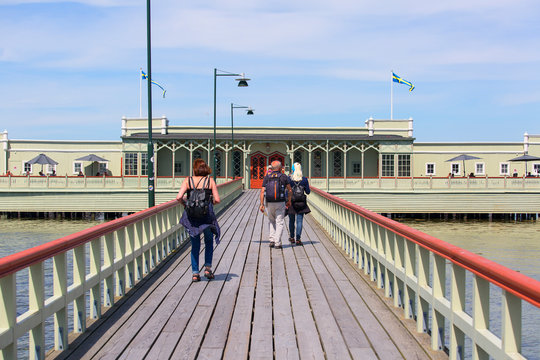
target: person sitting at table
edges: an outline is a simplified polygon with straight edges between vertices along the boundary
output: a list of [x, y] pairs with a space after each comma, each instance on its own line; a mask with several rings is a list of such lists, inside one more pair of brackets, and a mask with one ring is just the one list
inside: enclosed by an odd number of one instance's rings
[[81, 171], [80, 170], [77, 176], [84, 176], [83, 172]]
[[46, 175], [42, 172], [44, 171], [39, 171], [39, 176], [44, 176]]

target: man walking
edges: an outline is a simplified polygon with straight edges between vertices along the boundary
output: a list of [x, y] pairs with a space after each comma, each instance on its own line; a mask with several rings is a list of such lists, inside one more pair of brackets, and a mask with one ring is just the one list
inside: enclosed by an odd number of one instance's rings
[[[272, 172], [264, 177], [260, 195], [260, 211], [264, 212], [265, 208], [264, 201], [266, 192], [266, 205], [267, 213], [270, 225], [269, 238], [270, 247], [281, 248], [281, 236], [284, 225], [284, 218], [286, 210], [291, 204], [292, 190], [289, 184], [288, 177], [281, 172], [282, 166], [281, 162], [276, 160], [271, 163], [272, 168]], [[285, 190], [287, 190], [287, 200], [285, 197]]]

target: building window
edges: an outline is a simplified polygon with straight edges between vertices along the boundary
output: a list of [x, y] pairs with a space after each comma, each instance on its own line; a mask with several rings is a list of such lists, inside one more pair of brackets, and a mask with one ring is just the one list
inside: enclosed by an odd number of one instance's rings
[[141, 153], [141, 175], [143, 176], [147, 176], [148, 174], [148, 154], [146, 153]]
[[195, 150], [194, 152], [193, 150], [192, 157], [193, 161], [197, 159], [202, 159], [202, 155], [200, 151], [199, 150]]
[[222, 151], [216, 151], [214, 155], [215, 157], [215, 175], [217, 176], [221, 176], [222, 161], [221, 152]]
[[385, 177], [390, 177], [394, 176], [394, 155], [392, 154], [383, 154], [382, 157], [382, 176]]
[[129, 176], [137, 175], [138, 173], [138, 153], [125, 153], [124, 160], [124, 175]]
[[353, 175], [361, 175], [362, 168], [361, 163], [362, 162], [353, 162], [352, 165], [352, 171]]
[[509, 164], [510, 163], [500, 163], [500, 175], [505, 176], [506, 176], [510, 175]]
[[333, 176], [338, 177], [342, 177], [343, 175], [343, 154], [341, 151], [337, 150], [333, 152]]
[[182, 172], [182, 162], [175, 162], [174, 167], [174, 174], [176, 175], [180, 175]]
[[539, 174], [540, 176], [540, 164], [538, 163], [534, 163], [533, 166], [533, 174], [538, 176]]
[[81, 171], [82, 173], [82, 162], [74, 162], [73, 165], [73, 174], [77, 174], [78, 175]]
[[322, 152], [319, 150], [317, 150], [313, 152], [313, 172], [312, 176], [317, 177], [322, 177]]
[[302, 164], [302, 151], [298, 150], [297, 149], [294, 153], [293, 157], [293, 161], [294, 163], [298, 163]]
[[460, 167], [461, 164], [459, 163], [452, 163], [451, 166], [451, 174], [455, 175], [459, 175], [461, 174]]
[[47, 174], [52, 174], [54, 170], [54, 173], [56, 173], [56, 165], [52, 164], [47, 164], [47, 171], [46, 169]]
[[426, 163], [426, 176], [435, 176], [436, 173], [435, 168], [435, 163]]
[[98, 169], [100, 175], [107, 174], [108, 172], [108, 163], [106, 162], [99, 162]]
[[242, 153], [239, 151], [234, 151], [233, 154], [233, 165], [232, 163], [233, 169], [233, 176], [235, 177], [239, 177], [243, 175], [241, 175], [242, 165]]
[[475, 163], [475, 175], [485, 175], [485, 164], [483, 163]]
[[31, 174], [32, 172], [32, 165], [26, 162], [23, 163], [24, 174], [22, 175], [27, 174]]
[[398, 155], [398, 176], [401, 177], [410, 177], [411, 173], [411, 155], [409, 154], [402, 154]]

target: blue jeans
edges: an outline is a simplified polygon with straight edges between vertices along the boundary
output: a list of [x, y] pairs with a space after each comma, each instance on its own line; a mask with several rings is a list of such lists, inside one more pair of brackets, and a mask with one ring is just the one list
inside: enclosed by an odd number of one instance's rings
[[[191, 255], [192, 273], [199, 273], [199, 258], [200, 248], [201, 242], [200, 235], [195, 236], [190, 236], [191, 242]], [[205, 248], [205, 262], [204, 266], [212, 267], [213, 247], [213, 234], [210, 228], [206, 228], [203, 233], [204, 234]]]
[[296, 240], [300, 240], [302, 231], [303, 221], [304, 214], [299, 214], [293, 215], [289, 214], [289, 223], [290, 237], [294, 239], [295, 229], [295, 219], [296, 221]]

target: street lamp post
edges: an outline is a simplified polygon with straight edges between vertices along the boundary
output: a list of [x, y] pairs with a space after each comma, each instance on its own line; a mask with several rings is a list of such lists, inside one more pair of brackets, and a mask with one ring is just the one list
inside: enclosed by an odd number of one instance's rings
[[216, 87], [217, 89], [217, 77], [222, 76], [237, 76], [241, 77], [235, 80], [238, 81], [238, 87], [247, 87], [248, 85], [247, 81], [251, 79], [246, 78], [244, 74], [232, 73], [221, 70], [214, 68], [214, 108], [213, 117], [214, 123], [213, 127], [214, 133], [214, 139], [212, 152], [213, 164], [213, 169], [212, 167], [214, 181], [216, 181], [217, 174], [216, 173], [216, 149], [217, 145], [216, 136], [216, 101], [217, 95], [216, 97], [217, 92]]
[[151, 11], [150, 0], [147, 0], [147, 67], [148, 101], [148, 136], [147, 159], [148, 192], [148, 207], [153, 207], [155, 204], [154, 181], [154, 172], [153, 161], [154, 156], [152, 134], [152, 97], [151, 62]]
[[232, 162], [231, 160], [232, 165], [231, 167], [232, 169], [231, 174], [232, 172], [232, 177], [234, 180], [234, 124], [233, 117], [234, 109], [247, 109], [246, 112], [247, 115], [253, 115], [254, 111], [251, 107], [247, 106], [236, 105], [233, 103], [231, 103], [231, 156]]

